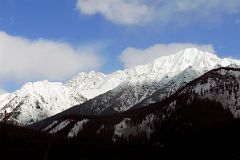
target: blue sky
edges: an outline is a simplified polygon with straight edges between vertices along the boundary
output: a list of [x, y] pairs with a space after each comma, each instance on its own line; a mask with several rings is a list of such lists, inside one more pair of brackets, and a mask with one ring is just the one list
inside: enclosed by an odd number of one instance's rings
[[[9, 60], [17, 54], [19, 58], [8, 63], [16, 63], [15, 67], [3, 65], [0, 67], [5, 68], [12, 68], [0, 71], [0, 88], [11, 91], [19, 87], [25, 82], [46, 79], [55, 81], [67, 79], [78, 72], [83, 71], [96, 70], [107, 73], [126, 67], [128, 61], [120, 57], [126, 49], [130, 47], [135, 49], [142, 50], [158, 44], [169, 46], [171, 44], [178, 44], [183, 46], [193, 45], [201, 47], [214, 52], [220, 57], [227, 57], [240, 58], [240, 49], [239, 45], [240, 29], [240, 2], [236, 0], [222, 1], [208, 0], [197, 0], [194, 2], [187, 0], [170, 0], [168, 1], [158, 0], [84, 0], [0, 0], [0, 29], [2, 38], [0, 38], [0, 51], [3, 55], [0, 54], [0, 58], [6, 57], [6, 54], [11, 55]], [[54, 67], [54, 59], [45, 62], [44, 57], [51, 53], [50, 44], [53, 46], [55, 54], [49, 57], [54, 57], [63, 63], [55, 65], [57, 69], [46, 70], [41, 69], [41, 64], [50, 68]], [[39, 57], [34, 64], [24, 65], [31, 62], [31, 57]], [[43, 48], [50, 51], [45, 53], [39, 51], [38, 47]], [[6, 49], [8, 44], [14, 48], [10, 50]], [[85, 66], [74, 64], [78, 62], [85, 64]], [[62, 52], [63, 51], [59, 59], [57, 52]], [[69, 62], [63, 66], [64, 60]], [[6, 41], [6, 46], [1, 47], [1, 42], [4, 46]], [[47, 63], [38, 63], [38, 60]], [[24, 56], [30, 57], [22, 60]], [[24, 60], [24, 64], [18, 62]], [[22, 70], [20, 66], [24, 66]], [[62, 68], [66, 68], [63, 72]]]

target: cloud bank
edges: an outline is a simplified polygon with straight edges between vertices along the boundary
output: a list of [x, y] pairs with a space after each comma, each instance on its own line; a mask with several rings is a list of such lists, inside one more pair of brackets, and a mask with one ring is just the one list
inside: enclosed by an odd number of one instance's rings
[[9, 80], [17, 82], [24, 82], [38, 80], [46, 79], [56, 81], [63, 80], [69, 77], [78, 72], [82, 71], [86, 71], [94, 69], [98, 69], [102, 65], [100, 57], [95, 53], [94, 49], [86, 49], [74, 48], [68, 44], [63, 42], [58, 42], [46, 40], [45, 39], [31, 40], [21, 37], [12, 36], [4, 32], [0, 32], [0, 81]]
[[1, 88], [0, 89], [0, 95], [7, 93], [7, 91]]
[[189, 43], [173, 43], [171, 44], [156, 44], [145, 49], [141, 49], [133, 48], [130, 47], [125, 49], [120, 55], [120, 60], [124, 67], [125, 68], [130, 68], [139, 65], [145, 64], [159, 57], [168, 55], [173, 54], [177, 52], [186, 48], [193, 47], [197, 48], [201, 50], [206, 51], [213, 53], [215, 53], [214, 49], [212, 45], [201, 45]]
[[194, 17], [198, 19], [201, 18], [202, 20], [211, 18], [215, 18], [220, 16], [224, 14], [234, 14], [239, 13], [240, 9], [240, 0], [231, 0], [229, 1], [221, 0], [165, 0], [167, 1], [161, 0], [100, 0], [77, 0], [76, 7], [81, 13], [87, 15], [91, 15], [100, 14], [108, 20], [114, 23], [125, 25], [141, 25], [146, 22], [155, 21], [159, 21], [162, 23], [167, 23], [171, 21], [176, 22], [174, 21], [195, 20], [191, 18]]
[[76, 8], [83, 14], [88, 15], [93, 15], [98, 14], [103, 15], [106, 19], [115, 23], [117, 23], [125, 25], [131, 25], [145, 23], [151, 16], [152, 9], [140, 0], [100, 0], [102, 1], [96, 0], [77, 0]]

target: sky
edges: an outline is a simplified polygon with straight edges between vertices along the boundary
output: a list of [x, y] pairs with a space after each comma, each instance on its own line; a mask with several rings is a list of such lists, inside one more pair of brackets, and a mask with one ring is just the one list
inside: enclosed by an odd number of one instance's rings
[[132, 67], [139, 64], [145, 64], [158, 57], [171, 54], [187, 47], [194, 47], [217, 54], [220, 57], [225, 57], [240, 58], [240, 49], [239, 45], [240, 33], [240, 0], [182, 0], [33, 0], [0, 0], [0, 93], [10, 92], [18, 88], [26, 82], [43, 80], [56, 81], [64, 81], [70, 78], [79, 72], [95, 70], [107, 74], [117, 70]]

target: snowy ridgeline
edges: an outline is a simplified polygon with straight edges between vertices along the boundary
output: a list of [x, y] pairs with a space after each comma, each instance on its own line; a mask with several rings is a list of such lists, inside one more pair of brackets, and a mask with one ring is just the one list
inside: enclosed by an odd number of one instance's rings
[[[190, 114], [200, 116], [200, 118], [205, 117], [199, 114], [199, 110], [191, 109], [195, 107], [199, 109], [197, 104], [202, 105], [202, 102], [208, 102], [211, 112], [217, 114], [219, 111], [211, 104], [216, 104], [222, 108], [221, 112], [231, 110], [232, 115], [228, 112], [228, 116], [234, 118], [239, 118], [240, 94], [240, 69], [223, 68], [221, 69], [213, 70], [186, 85], [162, 102], [152, 104], [143, 109], [132, 110], [121, 114], [117, 114], [113, 116], [97, 117], [93, 119], [87, 118], [81, 120], [67, 119], [60, 122], [56, 119], [47, 125], [42, 131], [54, 134], [63, 133], [64, 138], [71, 138], [76, 137], [81, 138], [82, 133], [90, 133], [101, 139], [101, 137], [116, 143], [121, 142], [137, 141], [144, 142], [150, 142], [155, 135], [160, 131], [163, 124], [166, 126], [167, 123], [176, 123], [171, 120], [177, 120], [185, 115], [178, 115], [184, 113], [184, 109], [190, 109]], [[187, 121], [182, 123], [182, 129], [192, 126], [191, 122]], [[220, 120], [227, 118], [221, 116], [225, 114], [220, 114]], [[216, 118], [215, 116], [211, 116], [212, 119]], [[205, 122], [207, 119], [203, 118]], [[211, 118], [211, 122], [213, 122]]]
[[[214, 68], [217, 68], [221, 66], [236, 66], [240, 64], [240, 61], [236, 60], [228, 59], [219, 59], [216, 55], [209, 53], [200, 51], [192, 48], [193, 49], [187, 49], [172, 55], [158, 58], [151, 63], [144, 65], [139, 66], [121, 71], [116, 72], [105, 77], [108, 77], [100, 81], [96, 84], [98, 92], [103, 88], [107, 87], [114, 88], [109, 91], [94, 98], [81, 105], [78, 110], [73, 110], [72, 112], [76, 112], [83, 114], [106, 115], [125, 111], [137, 106], [138, 107], [142, 107], [162, 100], [166, 98], [172, 94], [181, 87], [193, 80], [199, 77], [208, 71]], [[111, 84], [117, 84], [119, 85], [115, 85], [111, 86]], [[121, 82], [120, 85], [116, 82]]]
[[[120, 112], [125, 111], [138, 104], [143, 101], [145, 105], [161, 100], [158, 96], [158, 91], [164, 88], [166, 89], [166, 94], [160, 97], [167, 97], [186, 83], [198, 77], [211, 69], [223, 66], [240, 66], [240, 61], [226, 58], [222, 59], [218, 58], [215, 54], [201, 51], [195, 48], [189, 48], [168, 56], [161, 57], [147, 64], [124, 70], [120, 70], [108, 75], [96, 72], [84, 73], [86, 72], [81, 73], [65, 83], [43, 81], [32, 83], [28, 83], [18, 90], [12, 93], [0, 96], [0, 119], [3, 119], [5, 111], [10, 115], [9, 121], [22, 125], [30, 124], [41, 120], [61, 112], [75, 105], [79, 105], [88, 100], [93, 99], [87, 102], [89, 108], [83, 106], [82, 114], [89, 113], [99, 114], [103, 113], [107, 110], [111, 110], [115, 112]], [[155, 98], [151, 98], [152, 94]]]
[[65, 84], [70, 87], [78, 88], [79, 92], [85, 97], [89, 99], [93, 98], [97, 96], [113, 89], [119, 86], [124, 85], [153, 84], [153, 82], [163, 82], [165, 83], [171, 80], [171, 78], [186, 70], [191, 66], [191, 71], [187, 72], [184, 76], [189, 76], [190, 79], [195, 78], [190, 76], [197, 74], [202, 74], [214, 68], [217, 68], [221, 66], [225, 67], [230, 65], [235, 66], [240, 65], [240, 60], [235, 60], [227, 58], [221, 59], [215, 55], [207, 52], [201, 51], [195, 48], [189, 48], [176, 53], [169, 56], [160, 57], [149, 63], [144, 65], [140, 65], [129, 69], [123, 70], [119, 70], [111, 74], [107, 75], [100, 73], [90, 72], [89, 74], [81, 73]]

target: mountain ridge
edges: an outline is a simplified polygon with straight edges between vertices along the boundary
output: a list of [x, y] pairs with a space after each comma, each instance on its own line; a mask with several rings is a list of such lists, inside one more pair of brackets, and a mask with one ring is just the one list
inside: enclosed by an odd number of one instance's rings
[[[233, 94], [233, 93], [228, 92], [232, 90], [230, 86], [237, 86], [235, 93], [238, 96], [234, 99], [238, 101], [240, 94], [240, 68], [230, 68], [222, 67], [224, 68], [213, 69], [202, 76], [190, 82], [178, 90], [173, 94], [163, 101], [152, 104], [146, 107], [132, 109], [124, 112], [106, 116], [91, 116], [71, 114], [51, 117], [48, 122], [45, 120], [40, 123], [34, 124], [32, 127], [45, 132], [49, 132], [56, 127], [62, 122], [67, 120], [70, 121], [68, 125], [64, 126], [59, 133], [53, 133], [62, 136], [66, 136], [71, 128], [76, 122], [88, 119], [87, 123], [77, 135], [82, 136], [81, 131], [87, 128], [91, 130], [92, 136], [101, 136], [100, 132], [114, 132], [111, 140], [114, 142], [119, 141], [127, 141], [134, 137], [130, 136], [138, 136], [144, 134], [145, 140], [148, 143], [151, 134], [155, 132], [157, 128], [163, 126], [165, 122], [178, 120], [183, 114], [194, 120], [199, 125], [216, 125], [225, 121], [240, 118], [238, 114], [234, 114], [239, 112], [240, 109], [232, 110], [230, 105], [232, 101], [230, 101], [226, 98], [216, 98], [221, 96], [220, 92], [227, 97]], [[210, 90], [205, 90], [205, 95], [198, 91], [198, 85], [201, 85], [203, 90], [210, 80], [217, 84]], [[214, 96], [213, 98], [205, 97], [206, 93], [210, 93]], [[195, 111], [189, 113], [183, 110], [190, 110]], [[49, 127], [53, 122], [58, 121], [56, 124]], [[187, 127], [184, 121], [182, 128]], [[226, 88], [221, 88], [222, 84], [226, 85]], [[142, 143], [143, 139], [136, 142]], [[204, 107], [205, 101], [208, 107]], [[89, 126], [94, 126], [95, 130]], [[47, 127], [49, 128], [46, 130], [42, 130]], [[193, 112], [196, 116], [192, 116]], [[123, 127], [116, 127], [121, 126]]]
[[[222, 60], [215, 55], [207, 52], [198, 51], [197, 49], [191, 48], [179, 52], [173, 55], [161, 57], [146, 65], [137, 66], [133, 68], [121, 71], [129, 75], [124, 82], [123, 82], [115, 88], [88, 101], [82, 104], [78, 107], [73, 107], [72, 112], [84, 114], [96, 114], [94, 115], [103, 114], [111, 114], [117, 112], [121, 112], [129, 109], [135, 106], [139, 103], [143, 105], [144, 103], [148, 104], [156, 102], [162, 100], [170, 95], [175, 92], [178, 88], [196, 78], [200, 76], [206, 72], [216, 67], [222, 66], [219, 64], [230, 65], [239, 65], [240, 61], [236, 60], [224, 59]], [[164, 93], [161, 97], [157, 97], [151, 98], [151, 97], [156, 91]], [[193, 57], [190, 56], [194, 53]], [[231, 64], [232, 62], [237, 64]], [[163, 92], [164, 88], [166, 90]], [[150, 97], [148, 101], [146, 100]]]
[[[146, 99], [151, 96], [157, 91], [167, 86], [170, 82], [174, 83], [171, 91], [164, 95], [163, 98], [168, 96], [175, 91], [181, 86], [198, 77], [209, 70], [222, 65], [231, 65], [240, 66], [240, 60], [226, 59], [220, 59], [214, 54], [201, 51], [195, 48], [188, 48], [186, 49], [171, 55], [158, 58], [147, 64], [138, 66], [128, 69], [116, 71], [111, 74], [107, 75], [98, 72], [82, 73], [79, 74], [64, 84], [57, 83], [59, 88], [65, 88], [58, 91], [64, 94], [64, 90], [70, 90], [68, 95], [65, 95], [64, 101], [70, 101], [63, 109], [67, 109], [75, 105], [81, 104], [86, 106], [81, 109], [82, 114], [112, 114], [112, 113], [125, 111], [140, 103], [145, 100], [146, 103], [153, 103], [163, 99], [161, 98], [154, 98], [148, 101]], [[3, 119], [6, 108], [11, 108], [21, 112], [19, 108], [24, 107], [24, 99], [25, 99], [24, 94], [16, 96], [21, 98], [14, 103], [11, 103], [12, 99], [17, 92], [7, 95], [11, 98], [0, 98], [1, 99], [5, 99], [0, 102], [0, 109]], [[31, 117], [23, 123], [21, 124], [26, 124], [37, 121], [62, 111], [64, 111], [60, 109], [52, 114], [46, 114], [51, 111], [47, 109], [45, 116], [35, 117], [33, 121]], [[39, 103], [39, 100], [32, 103], [25, 107], [29, 109], [39, 107], [35, 103]], [[35, 93], [28, 95], [34, 99]], [[55, 89], [50, 87], [49, 92]], [[54, 95], [51, 99], [55, 99]], [[6, 111], [11, 114], [11, 111]], [[31, 114], [27, 117], [33, 116]], [[19, 103], [23, 101], [23, 104]], [[118, 106], [114, 105], [118, 103]], [[54, 82], [49, 82], [50, 84]]]
[[[193, 93], [191, 92], [195, 90], [190, 91], [188, 90], [187, 89], [191, 88], [191, 86], [195, 86], [196, 84], [204, 82], [203, 84], [209, 84], [204, 80], [209, 79], [216, 76], [215, 75], [216, 73], [220, 73], [221, 75], [221, 71], [227, 71], [222, 73], [222, 74], [227, 76], [225, 77], [232, 77], [231, 72], [229, 75], [228, 73], [229, 71], [233, 71], [238, 73], [239, 75], [234, 77], [238, 80], [237, 83], [240, 86], [240, 68], [220, 67], [222, 68], [218, 68], [214, 69], [195, 79], [185, 85], [181, 87], [175, 92], [167, 98], [162, 101], [154, 103], [155, 104], [150, 104], [146, 107], [140, 107], [142, 108], [134, 107], [133, 109], [118, 113], [117, 113], [110, 115], [102, 115], [104, 116], [96, 115], [85, 115], [77, 114], [77, 112], [73, 113], [63, 114], [67, 112], [65, 111], [47, 119], [40, 122], [34, 124], [29, 127], [39, 129], [43, 128], [43, 126], [47, 126], [52, 122], [58, 119], [62, 121], [67, 117], [73, 115], [73, 117], [82, 117], [82, 119], [94, 119], [100, 117], [100, 119], [104, 119], [110, 123], [113, 120], [109, 120], [109, 117], [118, 121], [122, 121], [120, 120], [124, 118], [144, 117], [156, 111], [158, 111], [157, 113], [161, 115], [165, 114], [169, 114], [171, 110], [175, 112], [172, 107], [177, 104], [174, 101], [179, 98], [182, 101], [179, 103], [186, 103], [187, 101], [181, 99], [188, 99], [188, 96], [186, 96], [182, 98], [182, 94], [186, 94], [185, 90], [187, 90], [187, 93]], [[223, 82], [227, 84], [231, 82], [233, 84], [232, 79], [225, 79], [224, 76], [219, 78], [224, 80]], [[222, 88], [227, 91], [225, 92], [227, 97], [230, 93], [229, 92], [230, 88]], [[225, 104], [225, 107], [223, 105], [223, 110], [228, 110], [227, 106], [228, 108], [229, 106]], [[227, 99], [219, 99], [220, 103], [223, 104], [225, 103], [221, 103]], [[235, 117], [234, 112], [231, 112], [233, 118], [238, 118], [240, 117]], [[240, 88], [239, 86], [237, 94], [240, 96]], [[218, 78], [212, 80], [218, 82]], [[213, 102], [216, 100], [212, 99], [208, 99]], [[201, 91], [197, 94], [201, 95]], [[217, 94], [214, 96], [218, 96], [221, 94]], [[209, 92], [213, 92], [210, 89]], [[166, 106], [164, 107], [158, 107], [160, 106]], [[220, 83], [217, 85], [220, 86]], [[191, 99], [190, 95], [189, 99]]]

